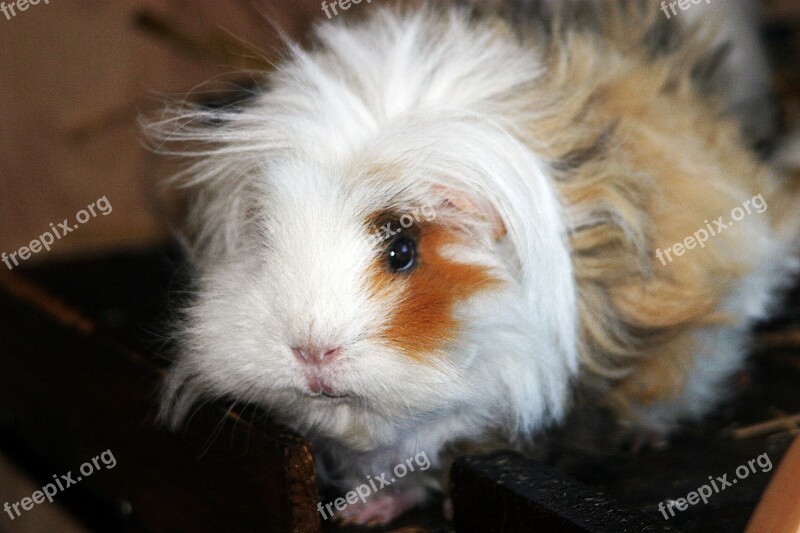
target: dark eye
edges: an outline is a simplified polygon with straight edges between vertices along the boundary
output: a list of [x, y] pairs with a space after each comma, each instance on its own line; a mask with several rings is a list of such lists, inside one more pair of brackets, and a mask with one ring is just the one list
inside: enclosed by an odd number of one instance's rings
[[389, 268], [395, 273], [405, 272], [413, 268], [416, 263], [416, 243], [412, 238], [405, 236], [400, 236], [392, 241], [387, 250], [387, 256]]

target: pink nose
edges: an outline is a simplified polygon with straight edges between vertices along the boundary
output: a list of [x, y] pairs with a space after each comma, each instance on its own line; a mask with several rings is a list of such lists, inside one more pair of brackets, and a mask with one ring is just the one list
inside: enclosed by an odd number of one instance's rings
[[323, 366], [332, 362], [340, 354], [340, 348], [320, 348], [313, 346], [304, 346], [302, 347], [293, 347], [292, 351], [297, 359], [302, 363], [306, 365], [317, 366]]

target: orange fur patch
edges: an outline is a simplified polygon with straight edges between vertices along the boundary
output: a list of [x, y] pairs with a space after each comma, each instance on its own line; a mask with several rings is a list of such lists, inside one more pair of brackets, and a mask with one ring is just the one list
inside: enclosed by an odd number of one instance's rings
[[377, 259], [373, 266], [370, 283], [373, 294], [391, 308], [389, 321], [380, 336], [385, 342], [399, 349], [408, 357], [415, 360], [421, 360], [427, 355], [444, 348], [454, 339], [460, 326], [453, 312], [456, 304], [469, 298], [478, 292], [495, 286], [500, 281], [490, 275], [486, 267], [456, 262], [443, 256], [442, 248], [459, 242], [459, 236], [452, 231], [438, 224], [424, 225], [420, 224], [411, 235], [417, 238], [417, 265], [409, 273], [393, 273], [388, 269], [384, 255]]

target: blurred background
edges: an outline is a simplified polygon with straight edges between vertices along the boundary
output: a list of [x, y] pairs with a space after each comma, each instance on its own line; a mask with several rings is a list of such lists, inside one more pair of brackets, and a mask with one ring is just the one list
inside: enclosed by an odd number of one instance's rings
[[189, 92], [212, 94], [242, 80], [241, 67], [235, 59], [243, 54], [235, 46], [271, 55], [280, 47], [276, 29], [300, 38], [313, 20], [323, 15], [318, 0], [254, 1], [216, 0], [94, 0], [53, 0], [32, 5], [9, 18], [0, 13], [0, 140], [0, 249], [9, 253], [29, 243], [34, 238], [104, 195], [113, 207], [113, 215], [94, 219], [55, 245], [50, 253], [34, 255], [31, 261], [53, 261], [66, 254], [145, 246], [166, 238], [167, 230], [154, 201], [155, 185], [167, 172], [146, 149], [138, 124], [139, 117], [156, 111], [166, 98], [177, 99]]

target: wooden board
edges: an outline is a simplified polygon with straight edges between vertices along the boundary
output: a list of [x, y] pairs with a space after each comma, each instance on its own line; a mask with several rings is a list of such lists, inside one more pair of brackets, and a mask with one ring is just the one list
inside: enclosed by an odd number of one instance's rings
[[102, 469], [56, 496], [71, 507], [94, 529], [105, 531], [275, 531], [316, 532], [320, 529], [312, 452], [304, 440], [268, 422], [253, 423], [216, 405], [198, 410], [185, 432], [173, 435], [154, 424], [154, 405], [160, 371], [146, 358], [118, 344], [98, 331], [94, 323], [26, 282], [4, 273], [0, 278], [0, 400], [0, 442], [45, 485], [56, 475], [78, 471], [79, 466], [109, 449], [118, 463], [113, 469]]

